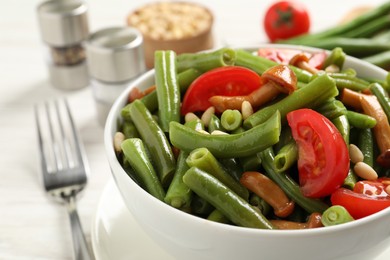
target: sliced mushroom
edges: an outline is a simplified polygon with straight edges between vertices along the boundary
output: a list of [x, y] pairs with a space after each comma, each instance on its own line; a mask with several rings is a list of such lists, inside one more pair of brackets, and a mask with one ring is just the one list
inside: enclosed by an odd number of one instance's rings
[[258, 107], [270, 101], [274, 98], [281, 93], [290, 94], [297, 89], [297, 78], [295, 74], [288, 66], [284, 65], [277, 65], [266, 70], [262, 75], [262, 78], [265, 84], [259, 87], [259, 88], [248, 95], [244, 96], [214, 96], [209, 99], [209, 102], [215, 107], [217, 111], [221, 112], [227, 109], [241, 109], [242, 103], [243, 101], [247, 101], [254, 107]]
[[303, 69], [313, 74], [319, 73], [318, 72], [318, 70], [310, 65], [308, 62], [309, 62], [309, 57], [307, 57], [304, 53], [300, 53], [293, 56], [289, 62], [290, 65]]

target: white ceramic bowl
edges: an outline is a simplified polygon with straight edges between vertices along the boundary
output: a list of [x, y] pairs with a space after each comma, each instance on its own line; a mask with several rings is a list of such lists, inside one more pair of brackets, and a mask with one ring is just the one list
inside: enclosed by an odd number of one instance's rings
[[[337, 226], [307, 230], [261, 230], [222, 224], [205, 220], [177, 210], [156, 199], [141, 188], [130, 178], [122, 168], [115, 156], [112, 142], [121, 108], [126, 104], [128, 94], [133, 86], [146, 88], [154, 83], [154, 71], [151, 70], [140, 77], [120, 96], [113, 106], [108, 117], [105, 129], [105, 147], [113, 176], [126, 205], [135, 218], [150, 237], [170, 253], [178, 259], [208, 259], [212, 260], [221, 259], [225, 260], [250, 259], [297, 259], [301, 260], [312, 259], [320, 260], [341, 259], [372, 259], [386, 249], [390, 244], [390, 208], [365, 218]], [[360, 76], [374, 78], [385, 79], [387, 72], [370, 64], [366, 63], [354, 58], [348, 57], [344, 66], [356, 69]], [[307, 51], [319, 50], [311, 48], [281, 45], [272, 45], [273, 48], [298, 48]], [[268, 45], [260, 47], [271, 47]]]

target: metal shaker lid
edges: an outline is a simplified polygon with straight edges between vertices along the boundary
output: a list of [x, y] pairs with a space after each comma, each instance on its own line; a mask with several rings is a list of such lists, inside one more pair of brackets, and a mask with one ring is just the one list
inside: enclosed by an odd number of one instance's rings
[[43, 41], [54, 46], [65, 46], [74, 44], [88, 39], [89, 31], [87, 13], [87, 7], [84, 1], [80, 0], [51, 0], [42, 3], [38, 7], [38, 18], [41, 30]]
[[96, 79], [107, 82], [122, 82], [127, 81], [144, 72], [145, 70], [144, 54], [143, 49], [143, 38], [140, 32], [136, 29], [129, 27], [113, 27], [109, 28], [103, 29], [92, 34], [87, 42], [86, 48], [87, 50], [87, 58], [90, 76]]

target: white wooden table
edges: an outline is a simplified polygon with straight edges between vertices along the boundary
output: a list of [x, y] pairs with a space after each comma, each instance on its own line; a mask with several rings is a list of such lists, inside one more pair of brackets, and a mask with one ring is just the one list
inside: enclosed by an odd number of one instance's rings
[[[52, 88], [47, 79], [47, 70], [43, 56], [43, 49], [36, 16], [36, 7], [40, 1], [34, 0], [0, 0], [0, 7], [0, 179], [0, 259], [72, 259], [72, 248], [68, 217], [65, 209], [49, 199], [44, 192], [39, 178], [40, 174], [36, 133], [33, 114], [33, 105], [49, 98], [67, 96], [86, 149], [91, 171], [89, 184], [78, 204], [80, 217], [88, 240], [90, 240], [91, 223], [102, 190], [111, 176], [103, 145], [103, 129], [98, 124], [95, 113], [94, 101], [89, 87], [79, 91], [65, 92]], [[211, 0], [198, 0], [213, 9], [216, 18], [214, 31], [219, 43], [242, 44], [251, 44], [265, 42], [266, 38], [261, 25], [261, 19], [267, 6], [271, 1], [249, 0], [233, 1]], [[125, 17], [130, 11], [148, 1], [142, 0], [134, 1], [112, 0], [92, 0], [87, 2], [89, 6], [89, 18], [91, 31], [113, 25], [125, 25]], [[362, 4], [375, 4], [383, 1], [365, 0], [321, 1], [305, 1], [312, 17], [312, 31], [319, 30], [337, 22], [351, 7]]]

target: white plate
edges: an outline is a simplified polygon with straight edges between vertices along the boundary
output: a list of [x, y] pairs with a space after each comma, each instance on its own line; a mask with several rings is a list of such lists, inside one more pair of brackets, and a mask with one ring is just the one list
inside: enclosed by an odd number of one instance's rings
[[92, 224], [91, 235], [92, 245], [96, 260], [133, 260], [148, 260], [152, 259], [167, 260], [175, 259], [167, 253], [146, 235], [131, 214], [127, 209], [112, 178], [106, 185], [100, 198], [94, 220]]
[[[174, 258], [167, 253], [158, 245], [146, 235], [126, 207], [112, 178], [105, 187], [100, 199], [93, 223], [91, 233], [93, 250], [97, 260], [133, 260], [148, 260], [152, 259], [167, 260], [174, 260]], [[390, 248], [389, 248], [377, 258], [374, 260], [386, 260], [390, 259]]]

